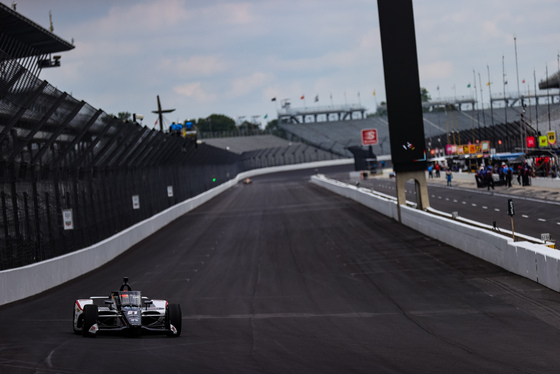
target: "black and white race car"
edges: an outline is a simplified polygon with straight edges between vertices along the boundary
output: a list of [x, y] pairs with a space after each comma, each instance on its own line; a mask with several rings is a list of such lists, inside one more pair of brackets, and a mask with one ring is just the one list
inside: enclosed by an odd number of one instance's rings
[[87, 299], [79, 299], [75, 301], [73, 311], [73, 331], [84, 336], [95, 336], [99, 332], [108, 332], [125, 331], [137, 336], [142, 332], [164, 333], [172, 337], [179, 337], [181, 333], [182, 316], [180, 304], [170, 304], [165, 300], [150, 299], [141, 295], [141, 291], [133, 291], [128, 283], [128, 278], [125, 277], [119, 291], [112, 291], [109, 296], [93, 296]]

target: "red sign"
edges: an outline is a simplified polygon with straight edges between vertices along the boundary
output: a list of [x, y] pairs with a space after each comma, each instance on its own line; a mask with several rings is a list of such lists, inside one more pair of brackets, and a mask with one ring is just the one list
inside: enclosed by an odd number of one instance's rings
[[536, 146], [535, 139], [535, 138], [536, 137], [530, 136], [526, 138], [527, 146], [528, 148], [532, 148]]
[[365, 129], [363, 130], [362, 131], [362, 145], [373, 145], [377, 144], [378, 140], [377, 139], [377, 130], [375, 129]]

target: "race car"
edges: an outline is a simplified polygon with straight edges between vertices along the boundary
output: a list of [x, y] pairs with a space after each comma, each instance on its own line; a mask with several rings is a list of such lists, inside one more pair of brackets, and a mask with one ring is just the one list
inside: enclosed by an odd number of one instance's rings
[[73, 332], [88, 337], [94, 337], [99, 333], [124, 331], [134, 335], [138, 335], [143, 332], [164, 333], [171, 337], [179, 337], [181, 334], [182, 316], [180, 304], [170, 304], [165, 300], [150, 299], [141, 295], [141, 291], [133, 291], [128, 282], [128, 278], [124, 276], [124, 281], [119, 290], [111, 292], [108, 297], [102, 296], [93, 296], [87, 299], [79, 299], [75, 301], [73, 311]]

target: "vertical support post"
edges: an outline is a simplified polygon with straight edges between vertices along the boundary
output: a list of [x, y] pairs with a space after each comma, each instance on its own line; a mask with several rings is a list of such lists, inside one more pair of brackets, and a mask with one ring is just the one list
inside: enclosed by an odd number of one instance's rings
[[37, 178], [34, 170], [33, 175], [32, 189], [33, 197], [33, 203], [34, 215], [35, 233], [34, 237], [35, 245], [35, 257], [37, 261], [43, 260], [43, 256], [41, 256], [41, 250], [40, 252], [41, 244], [40, 218], [39, 207], [39, 201], [37, 185]]
[[399, 205], [406, 205], [406, 192], [405, 185], [408, 180], [412, 179], [416, 182], [417, 200], [417, 208], [422, 210], [426, 210], [429, 206], [429, 196], [427, 190], [426, 178], [425, 171], [413, 171], [409, 172], [404, 172], [396, 173], [397, 201]]
[[8, 259], [11, 255], [11, 242], [9, 234], [8, 221], [7, 214], [6, 197], [6, 193], [3, 191], [1, 191], [0, 196], [2, 212], [3, 223], [4, 231], [4, 236], [6, 245], [4, 253], [0, 253], [0, 269], [6, 269], [10, 267], [10, 262]]
[[397, 193], [399, 205], [406, 203], [405, 188], [406, 181], [411, 178], [417, 182], [420, 193], [418, 207], [423, 210], [429, 206], [425, 172], [427, 165], [427, 156], [423, 123], [423, 118], [414, 23], [412, 0], [378, 0], [379, 18], [388, 112], [391, 152], [391, 156], [397, 179]]

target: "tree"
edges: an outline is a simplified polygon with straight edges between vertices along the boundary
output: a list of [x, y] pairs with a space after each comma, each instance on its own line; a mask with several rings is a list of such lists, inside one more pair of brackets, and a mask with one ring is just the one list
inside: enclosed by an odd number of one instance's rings
[[429, 102], [431, 99], [431, 97], [427, 89], [425, 88], [421, 88], [421, 101], [424, 102]]
[[201, 132], [222, 132], [235, 131], [236, 129], [235, 121], [231, 118], [227, 116], [220, 114], [213, 114], [205, 118], [199, 118], [196, 123], [197, 128]]
[[259, 129], [259, 125], [246, 120], [244, 121], [239, 126], [239, 130], [254, 131], [258, 131]]
[[117, 118], [123, 121], [132, 121], [132, 117], [131, 113], [127, 112], [120, 112], [117, 114]]
[[283, 138], [287, 138], [286, 134], [284, 130], [278, 126], [278, 122], [276, 118], [275, 120], [269, 121], [266, 126], [265, 128], [265, 132], [269, 133], [275, 136], [277, 136]]

